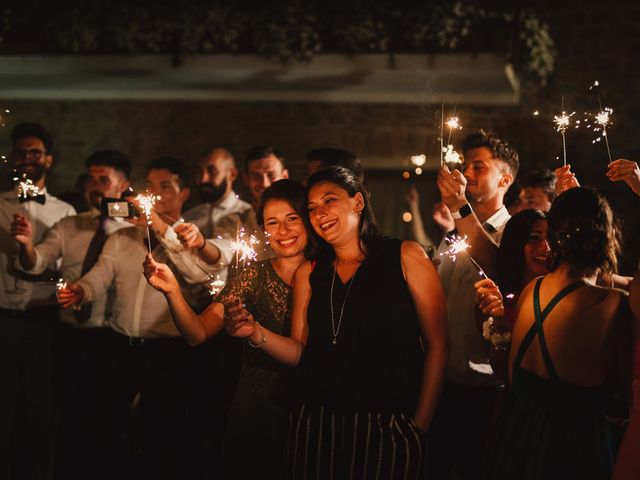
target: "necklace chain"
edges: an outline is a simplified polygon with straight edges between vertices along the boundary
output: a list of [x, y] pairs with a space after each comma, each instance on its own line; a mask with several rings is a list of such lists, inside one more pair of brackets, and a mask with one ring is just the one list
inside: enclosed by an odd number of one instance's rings
[[337, 339], [343, 318], [343, 314], [349, 292], [357, 273], [358, 269], [355, 270], [348, 284], [346, 293], [345, 294], [339, 316], [337, 326], [336, 325], [334, 315], [334, 306], [333, 304], [334, 288], [337, 266], [337, 259], [334, 268], [330, 292], [331, 321], [332, 325], [332, 330], [333, 338], [332, 343], [334, 346], [337, 345]]

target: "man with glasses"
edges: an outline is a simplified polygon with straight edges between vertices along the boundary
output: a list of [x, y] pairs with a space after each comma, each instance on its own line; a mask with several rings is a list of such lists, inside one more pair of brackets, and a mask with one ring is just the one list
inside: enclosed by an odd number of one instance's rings
[[39, 243], [47, 229], [63, 217], [76, 214], [71, 206], [48, 193], [46, 189], [46, 174], [53, 164], [51, 135], [40, 125], [33, 123], [21, 123], [14, 128], [11, 135], [12, 144], [11, 163], [17, 183], [14, 189], [0, 193], [0, 390], [0, 478], [45, 478], [49, 461], [52, 408], [52, 354], [54, 334], [57, 323], [56, 288], [57, 276], [52, 273], [55, 263], [38, 276], [30, 276], [18, 272], [13, 265], [19, 250], [11, 227], [15, 219], [29, 219], [33, 227], [33, 240]]

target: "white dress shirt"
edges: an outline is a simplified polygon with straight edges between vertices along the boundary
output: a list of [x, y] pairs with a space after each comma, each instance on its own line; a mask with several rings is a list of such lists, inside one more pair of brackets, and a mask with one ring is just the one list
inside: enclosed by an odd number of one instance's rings
[[[100, 225], [100, 213], [95, 209], [74, 216], [61, 219], [46, 233], [44, 239], [35, 247], [36, 257], [36, 262], [33, 268], [25, 272], [32, 274], [40, 274], [51, 264], [61, 259], [60, 274], [66, 282], [74, 282], [80, 278], [83, 264], [89, 246]], [[91, 317], [85, 322], [79, 324], [71, 308], [63, 309], [61, 313], [61, 320], [76, 327], [88, 328], [105, 326], [113, 299], [113, 291], [108, 291], [106, 295], [101, 296], [94, 301], [91, 310]], [[134, 227], [121, 218], [106, 218], [105, 223], [105, 230], [108, 236], [122, 228]], [[21, 269], [19, 262], [16, 259], [16, 267]]]
[[[108, 321], [109, 326], [119, 333], [127, 336], [145, 338], [174, 337], [179, 335], [173, 321], [171, 313], [164, 295], [149, 285], [144, 277], [142, 264], [148, 252], [145, 227], [123, 228], [108, 237], [99, 259], [92, 269], [76, 282], [83, 287], [85, 294], [83, 303], [94, 301], [105, 294], [113, 282], [115, 291], [111, 316]], [[165, 242], [161, 240], [161, 245], [155, 248], [153, 255], [158, 262], [167, 263], [174, 272], [183, 289], [186, 285], [183, 277], [175, 270], [165, 247]]]
[[[9, 233], [14, 214], [26, 215], [30, 220], [33, 226], [33, 235], [34, 243], [39, 242], [43, 237], [47, 229], [64, 217], [76, 214], [74, 207], [47, 193], [46, 188], [41, 190], [45, 197], [45, 205], [32, 201], [20, 203], [17, 192], [13, 190], [0, 193], [0, 308], [15, 310], [25, 310], [30, 308], [57, 304], [55, 298], [57, 278], [35, 281], [29, 281], [15, 276], [15, 260], [18, 254], [18, 244]], [[56, 262], [51, 262], [47, 267], [56, 270]]]
[[[449, 248], [444, 236], [434, 258], [441, 259], [437, 268], [445, 290], [451, 347], [451, 352], [446, 373], [449, 380], [464, 386], [496, 386], [504, 383], [493, 374], [487, 354], [487, 346], [477, 327], [475, 314], [476, 302], [476, 291], [473, 284], [482, 278], [466, 252], [459, 254], [455, 262], [440, 254]], [[505, 226], [510, 217], [508, 210], [504, 206], [483, 223], [483, 226], [495, 242], [499, 244]]]

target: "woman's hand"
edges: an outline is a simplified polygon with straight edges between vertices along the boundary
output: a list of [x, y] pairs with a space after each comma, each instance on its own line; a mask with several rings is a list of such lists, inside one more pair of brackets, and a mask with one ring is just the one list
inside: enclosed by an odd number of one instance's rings
[[157, 290], [165, 294], [175, 293], [181, 289], [173, 273], [166, 264], [156, 262], [151, 254], [147, 254], [143, 263], [143, 267], [144, 275], [150, 285]]
[[499, 288], [491, 279], [484, 279], [475, 283], [477, 302], [479, 308], [485, 315], [494, 317], [494, 322], [496, 318], [501, 319], [504, 317], [505, 312], [503, 298]]
[[640, 169], [637, 163], [633, 161], [625, 159], [618, 159], [609, 164], [607, 175], [610, 181], [616, 182], [617, 181], [624, 181], [636, 195], [640, 195]]
[[554, 170], [556, 177], [555, 191], [556, 195], [559, 195], [565, 191], [576, 187], [580, 187], [579, 183], [573, 172], [571, 172], [571, 165], [565, 165], [567, 166], [560, 167]]
[[70, 283], [66, 288], [59, 289], [57, 292], [57, 296], [58, 304], [63, 308], [67, 308], [73, 306], [80, 305], [84, 297], [84, 289], [79, 285], [74, 283]]
[[256, 327], [256, 323], [253, 316], [237, 298], [235, 298], [224, 304], [224, 317], [225, 329], [230, 336], [245, 338], [251, 337], [255, 333]]

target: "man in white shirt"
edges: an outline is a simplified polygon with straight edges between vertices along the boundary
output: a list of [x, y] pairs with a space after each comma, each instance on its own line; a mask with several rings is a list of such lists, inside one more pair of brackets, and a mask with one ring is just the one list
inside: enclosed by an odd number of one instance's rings
[[456, 169], [451, 172], [444, 166], [438, 174], [438, 185], [444, 203], [450, 210], [455, 222], [454, 234], [466, 236], [471, 247], [464, 253], [459, 254], [455, 262], [440, 254], [449, 247], [445, 235], [434, 258], [439, 261], [438, 270], [445, 289], [451, 344], [451, 352], [442, 395], [429, 434], [429, 478], [449, 478], [455, 465], [459, 479], [476, 478], [481, 466], [495, 403], [501, 390], [502, 381], [493, 374], [488, 359], [488, 348], [477, 327], [475, 314], [476, 298], [474, 283], [481, 279], [480, 272], [470, 259], [474, 258], [487, 273], [491, 274], [498, 244], [505, 226], [510, 217], [503, 203], [504, 196], [516, 177], [519, 166], [518, 153], [510, 146], [490, 133], [481, 130], [463, 139], [464, 163], [463, 173]]
[[[131, 162], [125, 154], [112, 150], [102, 150], [93, 153], [85, 161], [89, 180], [87, 191], [91, 207], [90, 211], [61, 219], [48, 230], [43, 240], [34, 247], [32, 225], [26, 217], [14, 220], [13, 229], [19, 248], [17, 267], [30, 274], [40, 274], [51, 264], [60, 261], [60, 273], [64, 281], [72, 282], [77, 280], [95, 264], [107, 237], [119, 229], [133, 226], [121, 217], [110, 218], [107, 214], [108, 201], [118, 200], [129, 187], [128, 179], [131, 169]], [[60, 314], [62, 322], [56, 341], [56, 386], [59, 415], [56, 431], [55, 476], [62, 478], [86, 478], [90, 473], [83, 464], [87, 457], [83, 449], [92, 447], [83, 441], [91, 427], [92, 418], [85, 409], [94, 403], [92, 383], [97, 380], [94, 370], [97, 362], [104, 360], [104, 339], [108, 317], [113, 299], [113, 288], [83, 310], [64, 309]]]
[[58, 318], [55, 296], [57, 276], [53, 271], [56, 267], [55, 263], [48, 265], [49, 270], [37, 277], [25, 275], [13, 268], [19, 245], [13, 238], [11, 227], [15, 217], [28, 217], [33, 225], [33, 236], [38, 242], [49, 227], [63, 217], [76, 214], [71, 206], [48, 193], [46, 189], [46, 174], [53, 164], [51, 135], [39, 124], [23, 123], [16, 126], [11, 134], [12, 144], [11, 160], [18, 182], [13, 190], [0, 193], [0, 384], [2, 392], [0, 396], [0, 478], [11, 478], [13, 472], [16, 478], [45, 478], [49, 462], [52, 409], [52, 352], [55, 330]]
[[[106, 341], [106, 361], [95, 374], [101, 379], [96, 388], [95, 414], [97, 422], [90, 440], [92, 446], [90, 454], [94, 469], [92, 478], [126, 478], [126, 437], [129, 412], [135, 397], [140, 396], [139, 415], [144, 478], [158, 477], [177, 468], [186, 414], [200, 401], [189, 394], [190, 366], [194, 363], [190, 348], [180, 337], [163, 296], [147, 284], [141, 270], [150, 242], [154, 257], [173, 266], [172, 259], [180, 255], [190, 257], [183, 261], [195, 265], [197, 255], [183, 248], [174, 230], [181, 222], [181, 208], [191, 192], [187, 186], [187, 167], [173, 157], [161, 157], [150, 164], [147, 174], [147, 193], [161, 197], [156, 202], [148, 225], [151, 237], [147, 237], [147, 219], [142, 215], [136, 228], [122, 229], [109, 236], [98, 261], [90, 271], [59, 294], [61, 305], [67, 307], [74, 304], [94, 301], [104, 295], [112, 283], [115, 288], [114, 303], [109, 321], [110, 333]], [[189, 284], [180, 273], [175, 272], [183, 288], [188, 290]]]

